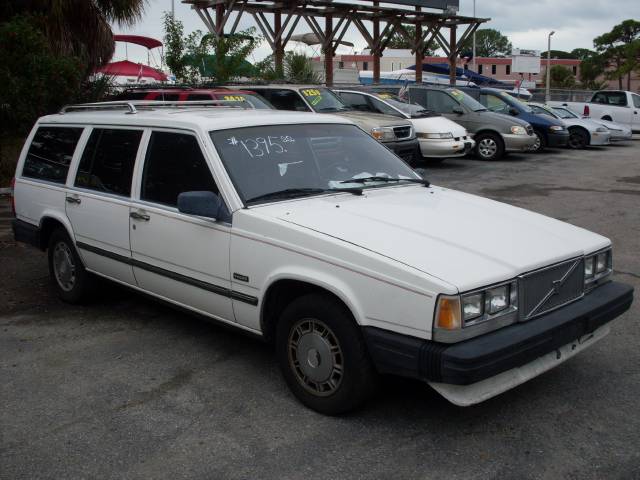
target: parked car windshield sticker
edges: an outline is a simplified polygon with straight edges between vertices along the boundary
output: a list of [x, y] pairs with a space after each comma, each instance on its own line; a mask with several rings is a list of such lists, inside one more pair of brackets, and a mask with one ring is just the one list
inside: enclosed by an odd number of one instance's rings
[[262, 157], [266, 155], [279, 154], [283, 154], [289, 151], [285, 148], [287, 144], [294, 143], [295, 139], [288, 135], [283, 135], [279, 136], [265, 136], [244, 138], [240, 137], [232, 136], [226, 139], [227, 144], [230, 145], [244, 148], [251, 158]]
[[301, 91], [304, 96], [307, 97], [308, 101], [310, 102], [312, 106], [316, 106], [318, 104], [322, 101], [322, 96], [320, 90], [316, 89], [305, 89]]
[[223, 98], [224, 100], [229, 101], [243, 102], [247, 100], [246, 99], [244, 96], [238, 95], [225, 95]]

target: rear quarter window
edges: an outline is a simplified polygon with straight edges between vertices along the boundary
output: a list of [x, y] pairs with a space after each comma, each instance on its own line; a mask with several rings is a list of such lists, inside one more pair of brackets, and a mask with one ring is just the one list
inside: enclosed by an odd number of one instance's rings
[[23, 177], [65, 184], [70, 164], [79, 139], [84, 128], [68, 127], [39, 127], [31, 143], [25, 161], [22, 173]]

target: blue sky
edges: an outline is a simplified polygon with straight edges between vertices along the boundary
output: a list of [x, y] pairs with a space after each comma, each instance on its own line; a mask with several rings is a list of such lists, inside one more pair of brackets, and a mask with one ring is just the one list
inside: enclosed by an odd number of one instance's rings
[[[640, 0], [524, 0], [476, 0], [476, 16], [492, 18], [487, 27], [497, 29], [509, 37], [515, 47], [531, 49], [546, 50], [546, 39], [549, 31], [556, 30], [552, 43], [552, 49], [571, 50], [578, 47], [592, 48], [592, 38], [609, 30], [616, 24], [628, 18], [640, 19]], [[162, 13], [171, 9], [171, 0], [149, 0], [143, 19], [134, 26], [127, 29], [114, 25], [114, 33], [132, 33], [150, 36], [162, 40], [163, 35], [162, 22]], [[205, 30], [204, 25], [188, 5], [182, 4], [181, 0], [175, 0], [176, 18], [183, 22], [187, 33], [197, 29]], [[366, 48], [366, 44], [356, 29], [352, 26], [344, 39], [355, 43], [355, 49], [341, 48], [338, 53], [350, 53]], [[147, 56], [146, 49], [133, 45], [127, 47], [129, 60], [146, 62]], [[473, 7], [473, 0], [460, 0], [460, 14], [471, 16]], [[255, 60], [262, 59], [271, 52], [269, 46], [264, 42], [253, 55]], [[246, 28], [254, 25], [253, 19], [246, 14], [240, 22], [240, 28]], [[299, 50], [312, 54], [318, 52], [292, 42], [288, 48]], [[125, 55], [125, 47], [118, 43], [115, 59], [123, 59]], [[306, 23], [300, 22], [295, 33], [304, 33], [310, 31]], [[160, 54], [156, 53], [156, 60]]]

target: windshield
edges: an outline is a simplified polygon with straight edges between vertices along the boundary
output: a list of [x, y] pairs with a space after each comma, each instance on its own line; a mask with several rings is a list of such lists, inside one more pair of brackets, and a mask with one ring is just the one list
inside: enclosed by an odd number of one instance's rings
[[413, 118], [432, 115], [433, 113], [416, 103], [410, 103], [393, 94], [385, 93], [378, 93], [376, 96], [387, 103]]
[[519, 107], [524, 111], [528, 113], [533, 113], [532, 108], [522, 101], [514, 97], [506, 92], [500, 92], [499, 95], [505, 102], [515, 107]]
[[339, 97], [328, 89], [324, 88], [305, 88], [300, 90], [300, 92], [308, 103], [309, 103], [314, 111], [321, 113], [341, 111], [351, 110], [351, 108], [344, 103]]
[[231, 94], [217, 95], [217, 98], [230, 102], [238, 102], [239, 105], [245, 102], [250, 104], [256, 109], [274, 109], [274, 107], [266, 101], [255, 94], [241, 93], [229, 93]]
[[298, 197], [323, 193], [328, 190], [354, 188], [363, 189], [396, 185], [401, 182], [372, 181], [365, 183], [350, 180], [372, 177], [402, 178], [415, 180], [420, 178], [410, 167], [384, 146], [354, 125], [332, 124], [300, 124], [296, 125], [273, 125], [212, 131], [210, 136], [240, 196], [246, 204], [257, 204], [272, 200], [277, 197], [261, 198], [279, 192], [286, 192], [287, 197], [294, 191]]
[[558, 116], [563, 119], [577, 118], [581, 118], [578, 115], [568, 110], [561, 108], [552, 108], [553, 112]]
[[467, 94], [457, 89], [447, 89], [447, 92], [453, 96], [456, 100], [467, 108], [473, 111], [484, 111], [488, 110], [480, 103]]

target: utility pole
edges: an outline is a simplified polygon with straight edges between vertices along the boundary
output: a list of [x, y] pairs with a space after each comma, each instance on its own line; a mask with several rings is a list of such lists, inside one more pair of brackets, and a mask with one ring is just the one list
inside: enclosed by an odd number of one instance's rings
[[[171, 12], [172, 20], [175, 20], [175, 0], [171, 0]], [[475, 3], [475, 0], [474, 1]]]
[[548, 45], [547, 56], [546, 79], [546, 83], [545, 102], [550, 102], [550, 71], [551, 47], [550, 49], [551, 43], [551, 36], [553, 36], [556, 31], [551, 31], [548, 36]]
[[[472, 57], [473, 62], [472, 64], [474, 73], [479, 73], [477, 72], [476, 57], [476, 34], [475, 29], [472, 38]], [[473, 0], [473, 17], [476, 18], [476, 0]]]

